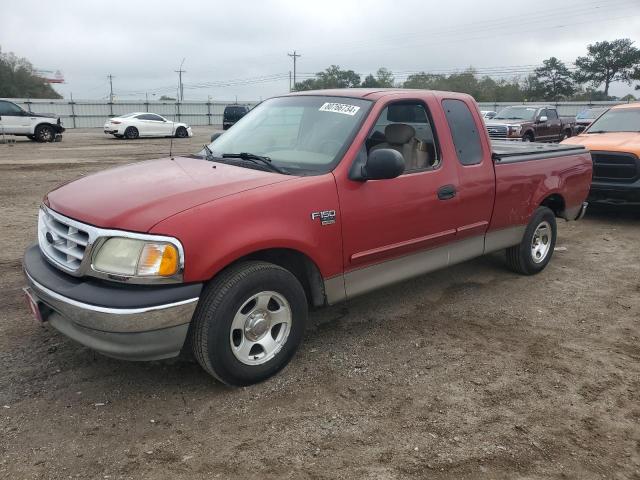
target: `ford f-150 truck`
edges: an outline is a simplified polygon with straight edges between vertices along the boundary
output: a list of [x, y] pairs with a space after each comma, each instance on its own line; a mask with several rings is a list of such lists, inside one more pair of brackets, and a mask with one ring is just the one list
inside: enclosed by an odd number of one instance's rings
[[34, 141], [49, 142], [56, 140], [56, 135], [60, 138], [65, 129], [63, 128], [61, 118], [53, 115], [41, 114], [26, 111], [16, 104], [7, 100], [0, 100], [0, 136], [5, 135], [25, 136]]
[[551, 106], [532, 106], [523, 105], [519, 106], [510, 106], [503, 109], [490, 120], [486, 120], [486, 124], [489, 135], [492, 139], [516, 139], [528, 142], [558, 142], [573, 135], [575, 131], [575, 117], [560, 117], [555, 107]]
[[34, 315], [80, 343], [112, 357], [137, 360], [162, 359], [190, 350], [205, 370], [226, 384], [247, 385], [266, 379], [287, 365], [301, 342], [309, 308], [334, 304], [367, 292], [491, 252], [505, 250], [508, 267], [527, 276], [542, 271], [551, 259], [556, 239], [556, 217], [574, 221], [583, 215], [593, 168], [589, 152], [582, 147], [504, 142], [492, 145], [474, 99], [464, 94], [411, 90], [346, 89], [298, 93], [265, 100], [198, 154], [141, 162], [93, 174], [54, 189], [45, 196], [39, 212], [38, 243], [26, 250], [23, 263], [28, 285], [25, 292]]

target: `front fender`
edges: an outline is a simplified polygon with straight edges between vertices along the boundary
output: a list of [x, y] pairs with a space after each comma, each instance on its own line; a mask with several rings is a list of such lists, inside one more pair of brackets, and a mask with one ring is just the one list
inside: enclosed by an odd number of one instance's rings
[[150, 233], [164, 233], [178, 238], [182, 242], [185, 252], [185, 282], [207, 281], [224, 268], [238, 259], [255, 252], [275, 248], [285, 248], [301, 252], [314, 262], [325, 279], [342, 273], [342, 251], [340, 218], [333, 224], [322, 225], [320, 219], [312, 218], [312, 212], [327, 210], [339, 211], [338, 198], [332, 173], [320, 176], [301, 178], [295, 181], [278, 183], [222, 198], [193, 208], [170, 217], [154, 226]]

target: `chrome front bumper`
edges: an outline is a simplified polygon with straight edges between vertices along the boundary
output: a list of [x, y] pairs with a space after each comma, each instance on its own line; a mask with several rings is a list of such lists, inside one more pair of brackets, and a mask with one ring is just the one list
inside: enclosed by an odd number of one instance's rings
[[[200, 286], [187, 290], [187, 294], [191, 297], [177, 300], [174, 293], [170, 301], [160, 302], [158, 292], [149, 287], [140, 290], [140, 302], [146, 306], [131, 305], [137, 298], [131, 291], [135, 286], [120, 287], [115, 289], [109, 285], [94, 281], [84, 282], [57, 271], [40, 256], [29, 250], [25, 256], [24, 267], [28, 293], [35, 302], [43, 321], [47, 322], [62, 333], [81, 344], [108, 356], [129, 360], [154, 360], [178, 356], [184, 344], [189, 325], [197, 304]], [[85, 294], [88, 289], [95, 300], [90, 302], [70, 297]], [[153, 304], [149, 304], [149, 292], [154, 295]], [[165, 286], [161, 293], [169, 290]], [[61, 291], [71, 293], [65, 296]]]

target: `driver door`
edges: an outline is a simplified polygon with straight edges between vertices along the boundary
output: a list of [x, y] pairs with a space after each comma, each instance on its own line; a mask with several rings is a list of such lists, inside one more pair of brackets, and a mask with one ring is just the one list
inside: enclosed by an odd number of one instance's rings
[[[421, 99], [387, 103], [359, 153], [360, 160], [375, 148], [391, 148], [400, 151], [410, 168], [397, 178], [384, 180], [353, 181], [346, 179], [338, 183], [342, 224], [346, 295], [350, 297], [447, 265], [449, 259], [448, 244], [456, 235], [455, 213], [460, 207], [455, 191], [458, 185], [456, 159], [445, 156], [438, 142], [434, 126], [428, 104], [432, 97]], [[419, 154], [416, 162], [415, 149], [429, 154]]]

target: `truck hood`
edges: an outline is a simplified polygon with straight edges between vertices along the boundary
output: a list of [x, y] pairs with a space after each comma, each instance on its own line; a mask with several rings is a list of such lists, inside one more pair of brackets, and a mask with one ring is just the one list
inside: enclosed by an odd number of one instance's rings
[[296, 177], [207, 161], [190, 157], [175, 157], [141, 162], [107, 170], [62, 185], [48, 193], [45, 202], [52, 209], [64, 215], [85, 223], [100, 227], [145, 232], [161, 221], [184, 210], [227, 196], [268, 185], [290, 180]]
[[526, 120], [506, 119], [495, 119], [495, 118], [488, 121], [486, 121], [486, 126], [512, 125], [514, 125], [519, 124], [517, 125], [529, 124], [533, 122], [531, 121]]
[[598, 151], [614, 151], [632, 153], [640, 156], [640, 133], [636, 132], [611, 132], [613, 133], [591, 134], [583, 134], [566, 139], [561, 143], [583, 145], [591, 150]]

